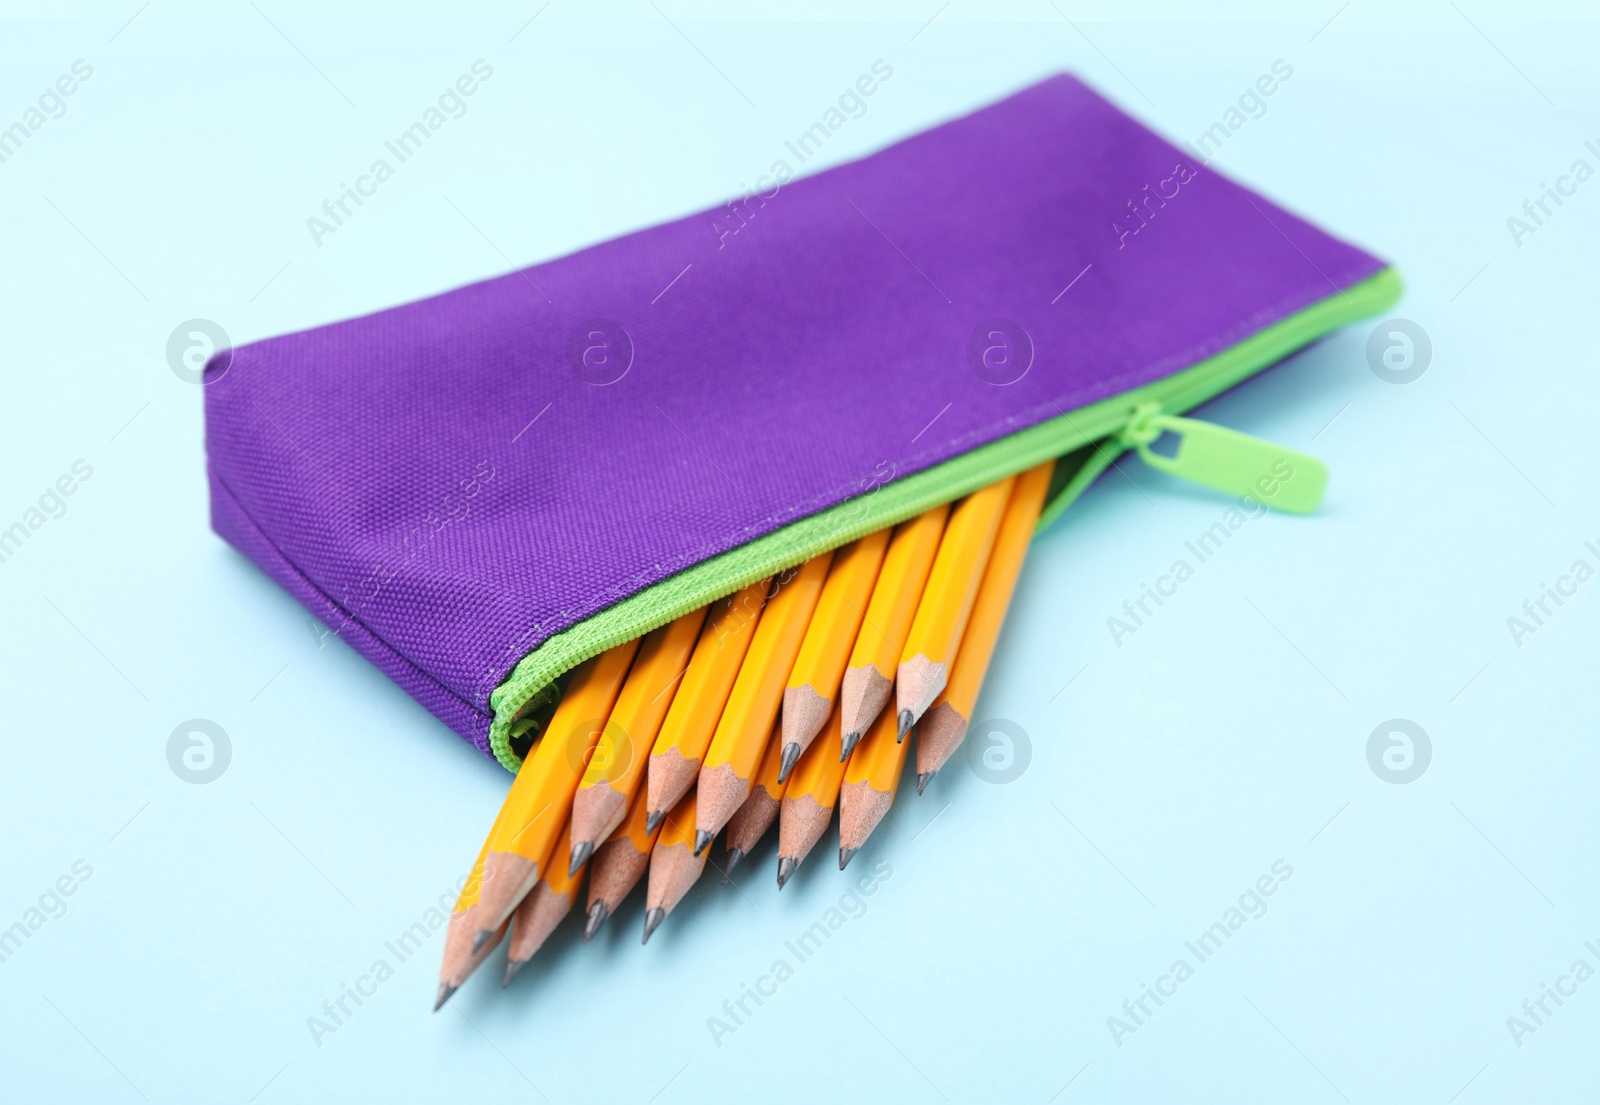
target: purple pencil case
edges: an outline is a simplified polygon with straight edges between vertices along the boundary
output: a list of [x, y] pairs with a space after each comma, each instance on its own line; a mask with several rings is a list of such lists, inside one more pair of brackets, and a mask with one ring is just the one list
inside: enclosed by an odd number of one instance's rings
[[[456, 732], [513, 770], [538, 693], [582, 660], [781, 569], [1051, 458], [1060, 458], [1045, 523], [1123, 450], [1231, 493], [1275, 495], [1253, 472], [1274, 454], [1263, 443], [1175, 417], [1344, 324], [1383, 311], [1399, 297], [1399, 277], [1379, 259], [1310, 225], [1155, 135], [1072, 77], [1062, 75], [860, 160], [797, 180], [780, 171], [751, 195], [551, 261], [389, 310], [220, 352], [206, 367], [206, 439], [213, 528]], [[1176, 454], [1151, 446], [1161, 430], [1176, 431]]]

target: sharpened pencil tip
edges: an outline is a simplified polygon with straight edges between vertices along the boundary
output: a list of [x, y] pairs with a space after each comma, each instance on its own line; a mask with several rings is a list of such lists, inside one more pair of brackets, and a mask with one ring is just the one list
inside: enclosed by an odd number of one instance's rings
[[780, 767], [778, 778], [779, 783], [784, 783], [792, 770], [802, 751], [798, 742], [789, 742], [782, 747]]
[[797, 868], [798, 861], [790, 857], [780, 856], [777, 875], [778, 888], [781, 890]]
[[475, 933], [471, 948], [471, 954], [475, 955], [479, 953], [483, 947], [495, 934], [495, 930], [480, 930]]
[[840, 870], [844, 870], [852, 858], [860, 850], [841, 846], [839, 853], [839, 866]]
[[438, 990], [436, 1000], [433, 1011], [438, 1012], [456, 991], [457, 987], [447, 982], [440, 982]]
[[730, 847], [727, 853], [726, 862], [721, 881], [726, 884], [732, 871], [744, 857], [744, 851], [736, 847]]
[[603, 901], [596, 901], [589, 908], [584, 927], [583, 940], [589, 942], [608, 917], [608, 909]]
[[937, 772], [932, 771], [919, 773], [917, 783], [917, 794], [920, 796], [924, 791], [926, 786], [932, 779]]
[[897, 722], [897, 743], [903, 740], [915, 722], [915, 717], [910, 709], [903, 709], [899, 711]]
[[665, 918], [667, 912], [663, 909], [659, 907], [648, 910], [646, 915], [641, 943], [647, 943], [651, 935]]
[[505, 972], [501, 984], [503, 988], [509, 986], [512, 980], [522, 968], [526, 964], [527, 960], [508, 960]]
[[697, 856], [701, 855], [714, 839], [715, 833], [697, 829], [693, 851], [693, 855]]
[[862, 737], [863, 733], [859, 731], [856, 731], [845, 734], [842, 740], [841, 749], [840, 762], [845, 762]]
[[646, 824], [646, 833], [653, 833], [659, 825], [665, 815], [666, 810], [655, 810], [647, 813]]
[[569, 867], [569, 877], [575, 877], [594, 851], [594, 843], [591, 841], [573, 842]]

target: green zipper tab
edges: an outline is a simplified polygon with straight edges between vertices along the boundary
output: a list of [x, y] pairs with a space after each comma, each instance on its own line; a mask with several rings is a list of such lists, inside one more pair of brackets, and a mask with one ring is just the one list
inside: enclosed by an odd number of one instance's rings
[[[1120, 436], [1123, 442], [1137, 449], [1145, 463], [1170, 474], [1229, 494], [1253, 497], [1272, 508], [1295, 513], [1315, 512], [1322, 500], [1328, 480], [1327, 466], [1315, 457], [1207, 422], [1159, 413], [1159, 406], [1149, 402], [1138, 409]], [[1179, 440], [1171, 454], [1153, 448], [1169, 432]]]

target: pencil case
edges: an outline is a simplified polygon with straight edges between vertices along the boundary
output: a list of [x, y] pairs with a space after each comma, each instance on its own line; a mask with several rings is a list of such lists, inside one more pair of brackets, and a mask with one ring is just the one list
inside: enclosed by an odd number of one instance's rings
[[745, 194], [711, 209], [417, 302], [218, 353], [205, 368], [207, 461], [213, 528], [459, 735], [515, 771], [540, 693], [582, 660], [784, 568], [1054, 457], [1060, 457], [1043, 526], [1126, 448], [1178, 475], [1288, 511], [1314, 507], [1324, 475], [1314, 460], [1180, 415], [1346, 323], [1387, 309], [1400, 295], [1399, 277], [1379, 259], [1318, 229], [1155, 135], [1071, 76], [1061, 75], [860, 160], [805, 176], [797, 156], [780, 160]]

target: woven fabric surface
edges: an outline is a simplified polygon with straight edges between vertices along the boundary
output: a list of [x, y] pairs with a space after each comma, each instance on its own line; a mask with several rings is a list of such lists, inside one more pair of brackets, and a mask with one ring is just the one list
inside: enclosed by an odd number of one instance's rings
[[[246, 345], [213, 360], [205, 393], [213, 522], [218, 531], [463, 737], [486, 749], [489, 693], [528, 650], [560, 631], [674, 573], [852, 496], [864, 486], [919, 471], [1022, 428], [1179, 371], [1380, 270], [1380, 260], [1311, 226], [1160, 139], [1073, 78], [1063, 75], [861, 160], [555, 260], [373, 315]], [[1021, 329], [1004, 360], [985, 360], [983, 338], [998, 320]]]

